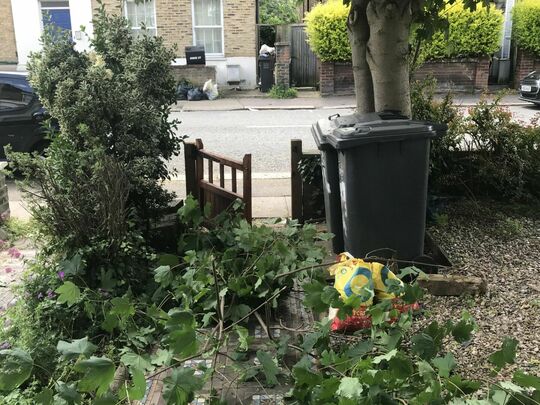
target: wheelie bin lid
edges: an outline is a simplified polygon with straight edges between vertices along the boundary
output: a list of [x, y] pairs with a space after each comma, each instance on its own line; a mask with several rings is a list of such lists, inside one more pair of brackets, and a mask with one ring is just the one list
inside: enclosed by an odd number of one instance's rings
[[355, 113], [341, 116], [340, 114], [334, 114], [319, 120], [312, 126], [312, 134], [319, 150], [323, 151], [326, 150], [333, 149], [333, 146], [329, 142], [328, 138], [336, 129], [343, 128], [351, 128], [358, 124], [378, 121], [391, 120], [405, 120], [408, 118], [395, 111], [383, 111], [381, 112], [363, 114]]
[[[387, 142], [396, 142], [417, 139], [430, 139], [443, 136], [446, 132], [447, 126], [443, 124], [437, 124], [429, 122], [411, 120], [407, 119], [391, 119], [365, 120], [357, 123], [352, 126], [336, 128], [327, 136], [326, 140], [331, 146], [337, 150], [341, 150], [351, 148], [365, 144]], [[366, 114], [371, 118], [373, 114]]]

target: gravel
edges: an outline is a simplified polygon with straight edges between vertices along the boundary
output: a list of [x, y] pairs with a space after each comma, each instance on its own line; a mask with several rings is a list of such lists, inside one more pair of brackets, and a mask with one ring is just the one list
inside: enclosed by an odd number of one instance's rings
[[[423, 300], [428, 316], [420, 321], [426, 323], [434, 319], [443, 323], [448, 319], [458, 320], [463, 311], [469, 311], [479, 327], [469, 345], [460, 346], [454, 342], [447, 342], [447, 349], [453, 352], [462, 375], [473, 379], [496, 380], [509, 379], [516, 369], [540, 376], [540, 210], [538, 206], [505, 205], [481, 202], [459, 201], [450, 203], [439, 214], [437, 222], [430, 230], [441, 247], [446, 250], [451, 260], [459, 268], [449, 271], [456, 274], [482, 277], [488, 281], [488, 293], [482, 296], [443, 297], [428, 296]], [[500, 348], [505, 336], [516, 338], [519, 342], [516, 363], [506, 368], [498, 376], [489, 375], [492, 370], [487, 359], [489, 355]]]

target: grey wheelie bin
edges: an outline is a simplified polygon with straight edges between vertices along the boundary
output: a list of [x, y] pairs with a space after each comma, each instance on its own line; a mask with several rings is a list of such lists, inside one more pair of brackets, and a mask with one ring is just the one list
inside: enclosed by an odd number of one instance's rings
[[312, 126], [312, 134], [319, 150], [321, 153], [321, 164], [323, 183], [323, 191], [327, 226], [329, 231], [335, 235], [332, 241], [333, 252], [337, 254], [344, 252], [343, 227], [340, 189], [338, 167], [338, 155], [336, 149], [328, 143], [327, 138], [336, 129], [341, 128], [354, 127], [357, 123], [393, 119], [406, 119], [407, 117], [391, 112], [380, 112], [382, 113], [364, 114], [353, 114], [342, 116], [335, 114], [320, 120]]
[[327, 143], [336, 150], [338, 159], [338, 169], [343, 231], [344, 249], [356, 257], [362, 257], [381, 249], [391, 249], [396, 251], [397, 258], [411, 260], [423, 254], [429, 162], [430, 140], [444, 134], [446, 126], [404, 119], [382, 119], [372, 113], [358, 118], [358, 123], [344, 127], [336, 127], [326, 138]]

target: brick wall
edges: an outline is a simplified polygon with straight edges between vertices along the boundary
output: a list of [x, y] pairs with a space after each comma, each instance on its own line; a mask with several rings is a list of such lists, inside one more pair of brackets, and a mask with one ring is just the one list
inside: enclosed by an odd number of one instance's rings
[[[225, 52], [225, 57], [252, 57], [256, 55], [256, 39], [255, 0], [223, 0], [223, 9]], [[156, 21], [158, 35], [162, 36], [166, 45], [170, 47], [176, 46], [176, 57], [185, 57], [185, 47], [193, 44], [192, 7], [192, 0], [156, 0]], [[123, 0], [102, 0], [108, 12], [120, 13]], [[97, 7], [97, 0], [92, 0], [94, 8]]]
[[17, 54], [15, 37], [12, 13], [11, 4], [11, 0], [0, 0], [0, 62], [17, 63]]
[[322, 96], [337, 95], [347, 95], [354, 94], [354, 82], [352, 66], [351, 62], [319, 62], [320, 84], [320, 92]]
[[[123, 1], [121, 0], [102, 0], [103, 5], [104, 5], [107, 12], [107, 13], [112, 14], [121, 14]], [[92, 9], [95, 11], [99, 6], [97, 0], [92, 0]]]
[[[414, 79], [421, 80], [430, 77], [437, 79], [439, 89], [449, 89], [470, 91], [487, 89], [489, 72], [489, 58], [480, 58], [478, 59], [457, 59], [427, 62], [414, 73]], [[322, 96], [335, 95], [346, 95], [354, 93], [354, 81], [352, 67], [351, 63], [343, 62], [321, 62], [319, 67], [320, 71], [320, 92]], [[540, 69], [540, 60], [538, 66]]]
[[414, 73], [413, 78], [418, 80], [422, 80], [433, 76], [437, 81], [439, 89], [449, 89], [470, 91], [487, 89], [488, 85], [489, 67], [489, 58], [479, 58], [477, 59], [453, 59], [437, 61], [429, 61], [425, 63]]
[[289, 89], [290, 83], [290, 74], [291, 52], [291, 48], [290, 43], [286, 42], [279, 42], [275, 44], [276, 52], [275, 75], [275, 84]]
[[215, 84], [216, 82], [216, 70], [215, 66], [193, 65], [184, 65], [180, 66], [172, 66], [172, 72], [177, 82], [182, 79], [186, 79], [190, 82], [197, 87], [202, 87], [207, 80], [212, 79]]
[[521, 50], [517, 50], [516, 66], [514, 73], [514, 87], [518, 88], [521, 80], [530, 73], [535, 70], [540, 70], [540, 57], [531, 53]]

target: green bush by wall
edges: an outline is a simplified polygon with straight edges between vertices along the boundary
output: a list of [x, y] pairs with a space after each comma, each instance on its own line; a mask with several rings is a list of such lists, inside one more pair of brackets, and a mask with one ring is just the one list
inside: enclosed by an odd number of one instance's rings
[[422, 57], [427, 60], [462, 57], [471, 57], [489, 55], [497, 51], [500, 46], [503, 22], [503, 14], [501, 10], [496, 9], [493, 4], [488, 8], [479, 3], [475, 11], [465, 9], [463, 3], [460, 1], [446, 7], [441, 13], [447, 16], [449, 23], [448, 32], [438, 32], [434, 34], [431, 40], [422, 46]]
[[347, 18], [349, 11], [349, 7], [344, 5], [342, 0], [329, 0], [328, 2], [319, 4], [314, 7], [311, 12], [307, 13], [305, 18], [307, 35], [310, 46], [316, 55], [323, 61], [349, 61], [351, 58], [351, 51], [347, 29]]
[[[422, 59], [439, 59], [461, 57], [471, 57], [492, 54], [498, 50], [502, 33], [503, 13], [492, 5], [488, 8], [480, 4], [474, 12], [464, 9], [463, 3], [460, 1], [446, 7], [442, 12], [449, 20], [449, 32], [437, 32], [431, 40], [422, 45]], [[312, 49], [322, 61], [348, 61], [351, 57], [351, 53], [346, 22], [349, 8], [343, 5], [341, 0], [329, 0], [328, 2], [317, 5], [305, 18], [308, 41]], [[528, 2], [538, 2], [538, 0], [524, 0]], [[535, 35], [539, 40], [539, 50], [540, 48], [540, 35]], [[538, 19], [540, 28], [540, 16]]]
[[535, 54], [540, 55], [540, 2], [537, 0], [522, 0], [517, 3], [513, 9], [513, 37], [517, 45], [522, 49], [526, 50]]

